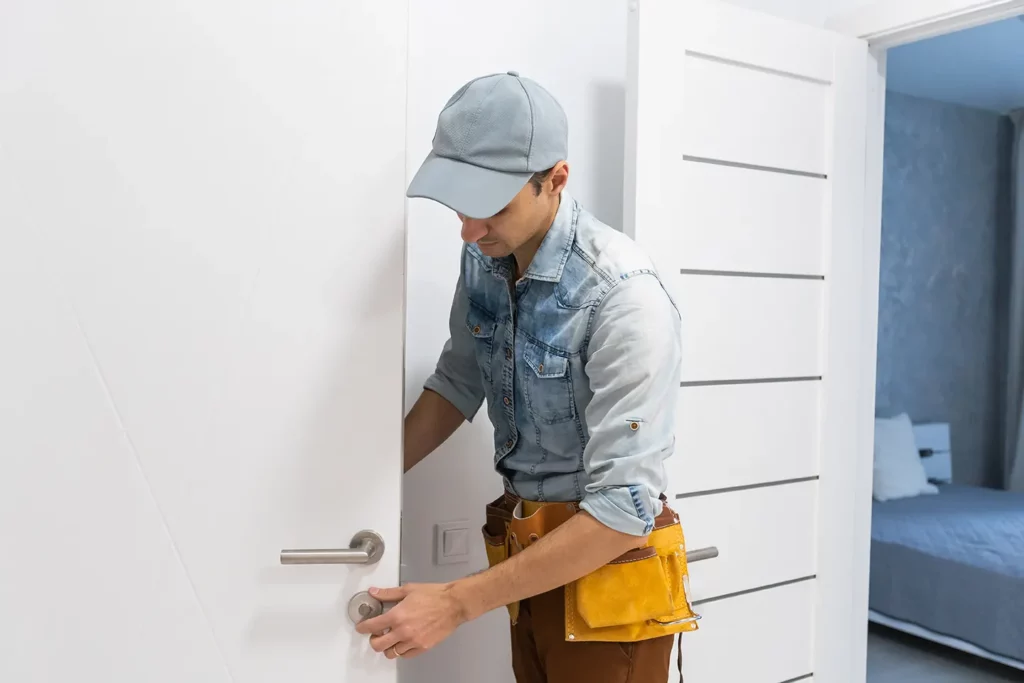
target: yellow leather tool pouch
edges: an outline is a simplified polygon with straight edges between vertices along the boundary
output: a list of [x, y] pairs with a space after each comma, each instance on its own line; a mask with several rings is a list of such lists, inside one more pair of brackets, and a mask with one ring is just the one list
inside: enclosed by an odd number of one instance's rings
[[[576, 583], [576, 611], [589, 627], [602, 628], [651, 620], [674, 611], [672, 600], [661, 559], [653, 547], [645, 547], [628, 553], [592, 573], [581, 578]], [[612, 606], [608, 600], [617, 595], [630, 597]]]
[[693, 612], [688, 596], [689, 586], [683, 532], [676, 513], [665, 504], [645, 547], [626, 554], [565, 587], [565, 622], [566, 639], [572, 641], [597, 641], [634, 642], [697, 629], [698, 615]]

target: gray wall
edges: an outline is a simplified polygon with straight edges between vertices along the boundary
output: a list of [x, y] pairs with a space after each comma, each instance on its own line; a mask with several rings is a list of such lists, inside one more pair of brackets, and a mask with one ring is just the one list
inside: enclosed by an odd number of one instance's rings
[[1003, 362], [1005, 351], [1008, 265], [1004, 259], [1009, 241], [1009, 170], [1011, 147], [1011, 122], [1003, 115], [888, 92], [886, 109], [877, 387], [877, 414], [889, 415], [906, 410], [914, 421], [947, 421], [951, 423], [955, 481], [968, 484], [1000, 485], [1001, 469], [999, 456]]

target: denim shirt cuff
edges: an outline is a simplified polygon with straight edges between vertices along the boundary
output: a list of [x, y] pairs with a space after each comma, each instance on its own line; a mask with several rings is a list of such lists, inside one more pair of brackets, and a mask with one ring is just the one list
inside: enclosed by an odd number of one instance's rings
[[472, 422], [473, 418], [480, 408], [482, 401], [478, 399], [468, 392], [462, 391], [453, 383], [439, 373], [434, 373], [425, 381], [424, 388], [435, 392], [451, 403], [455, 408], [461, 412], [468, 422]]
[[662, 504], [657, 496], [652, 496], [646, 487], [636, 486], [622, 486], [600, 489], [586, 494], [581, 503], [581, 508], [587, 512], [604, 525], [622, 533], [635, 536], [645, 536], [653, 531], [655, 517], [662, 512]]

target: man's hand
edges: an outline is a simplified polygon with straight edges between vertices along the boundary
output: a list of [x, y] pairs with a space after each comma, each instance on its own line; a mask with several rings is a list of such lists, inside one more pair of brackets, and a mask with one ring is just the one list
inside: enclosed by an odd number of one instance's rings
[[371, 589], [369, 593], [382, 602], [399, 603], [382, 615], [359, 623], [355, 630], [362, 634], [371, 634], [370, 643], [374, 650], [385, 653], [388, 659], [415, 657], [440, 643], [452, 634], [466, 620], [461, 606], [452, 595], [450, 586], [446, 584], [409, 584], [399, 588]]
[[384, 652], [389, 659], [414, 657], [437, 645], [453, 633], [457, 627], [503, 605], [529, 598], [565, 585], [595, 570], [631, 549], [644, 546], [645, 538], [623, 534], [604, 525], [585, 512], [580, 512], [534, 544], [507, 560], [489, 569], [448, 584], [409, 584], [400, 588], [380, 590], [372, 589], [371, 594], [381, 601], [399, 603], [384, 615], [360, 623], [355, 629], [362, 634], [375, 634], [370, 639], [371, 645], [377, 652]]

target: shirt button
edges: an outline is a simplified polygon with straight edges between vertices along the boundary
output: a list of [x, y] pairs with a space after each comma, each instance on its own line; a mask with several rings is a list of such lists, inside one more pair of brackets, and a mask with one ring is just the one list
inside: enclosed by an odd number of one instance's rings
[[511, 349], [507, 348], [506, 347], [505, 354], [506, 359], [511, 359], [513, 355], [513, 353]]
[[513, 445], [513, 441], [511, 440], [510, 440], [506, 442], [505, 446], [510, 449]]
[[503, 401], [506, 406], [511, 405], [511, 400], [510, 398], [506, 396], [503, 400]]
[[481, 331], [481, 327], [479, 326], [475, 326], [473, 329], [473, 333], [475, 334], [479, 334]]

